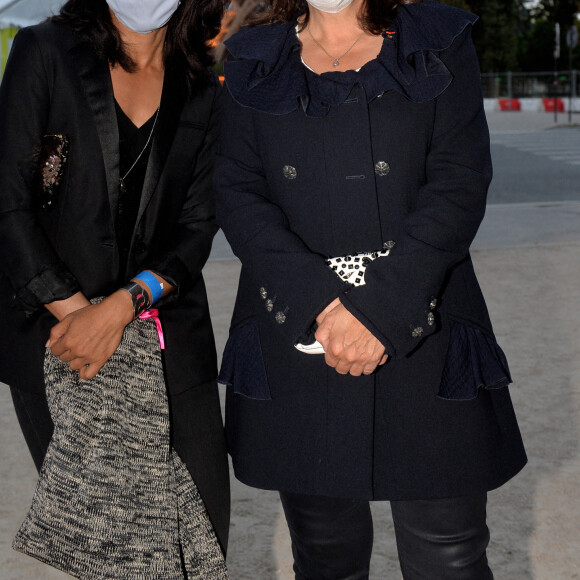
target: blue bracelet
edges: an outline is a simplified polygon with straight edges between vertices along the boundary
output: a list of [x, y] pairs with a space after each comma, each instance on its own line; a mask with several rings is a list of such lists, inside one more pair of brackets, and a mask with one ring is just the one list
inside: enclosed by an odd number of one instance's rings
[[138, 280], [142, 282], [147, 285], [150, 290], [152, 295], [152, 299], [151, 304], [153, 304], [159, 300], [162, 296], [163, 292], [163, 288], [154, 275], [146, 271], [141, 271], [138, 275], [133, 277], [133, 280]]

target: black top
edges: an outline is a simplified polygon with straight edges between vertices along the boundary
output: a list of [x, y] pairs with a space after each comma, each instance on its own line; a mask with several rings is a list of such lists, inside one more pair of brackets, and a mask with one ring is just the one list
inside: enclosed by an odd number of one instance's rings
[[[115, 104], [119, 134], [120, 166], [120, 175], [123, 184], [120, 188], [118, 211], [117, 232], [121, 265], [120, 272], [125, 272], [133, 231], [135, 227], [151, 149], [152, 138], [150, 139], [157, 115], [156, 113], [145, 123], [141, 127], [137, 127], [125, 113], [115, 100]], [[136, 161], [135, 167], [131, 168]]]

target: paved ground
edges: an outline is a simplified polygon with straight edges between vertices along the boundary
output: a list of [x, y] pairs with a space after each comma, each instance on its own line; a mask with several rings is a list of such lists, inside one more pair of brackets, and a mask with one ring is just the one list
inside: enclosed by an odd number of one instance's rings
[[[580, 578], [580, 502], [576, 487], [580, 477], [580, 342], [577, 329], [580, 298], [580, 201], [550, 189], [547, 180], [535, 185], [546, 192], [537, 202], [503, 205], [491, 204], [474, 246], [474, 260], [500, 343], [507, 352], [515, 382], [511, 390], [531, 461], [523, 473], [503, 488], [490, 494], [489, 521], [493, 533], [489, 554], [497, 580], [568, 580]], [[276, 494], [251, 489], [234, 481], [231, 538], [228, 562], [233, 580], [292, 579], [287, 533]], [[10, 540], [28, 506], [35, 484], [35, 473], [15, 421], [6, 389], [0, 389], [0, 475], [3, 484], [0, 508], [0, 580], [65, 580], [63, 575], [9, 550]], [[206, 274], [219, 352], [225, 342], [239, 268], [222, 238], [218, 238]], [[373, 506], [376, 533], [371, 576], [372, 580], [400, 580], [387, 503]], [[531, 132], [530, 139], [542, 139], [553, 118], [542, 114], [506, 113], [489, 115], [494, 139], [510, 133]], [[551, 159], [546, 166], [556, 175], [564, 162]]]

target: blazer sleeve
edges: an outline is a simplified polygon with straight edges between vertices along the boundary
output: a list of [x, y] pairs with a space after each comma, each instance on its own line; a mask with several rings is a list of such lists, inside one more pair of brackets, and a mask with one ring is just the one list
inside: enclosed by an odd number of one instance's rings
[[298, 236], [289, 229], [288, 221], [282, 209], [269, 198], [268, 186], [261, 160], [259, 139], [256, 133], [253, 110], [237, 104], [226, 91], [221, 137], [219, 142], [215, 178], [218, 221], [235, 253], [241, 261], [244, 269], [254, 283], [256, 298], [266, 291], [273, 304], [272, 315], [269, 319], [272, 325], [279, 328], [291, 345], [307, 339], [317, 315], [347, 287], [327, 266], [324, 257], [311, 251]]
[[413, 210], [406, 217], [400, 237], [388, 257], [377, 259], [368, 266], [365, 276], [366, 285], [351, 289], [340, 298], [345, 307], [379, 338], [391, 356], [403, 357], [419, 345], [422, 339], [436, 331], [436, 307], [448, 270], [467, 256], [485, 211], [487, 191], [492, 175], [488, 129], [482, 101], [479, 67], [471, 37], [471, 26], [439, 55], [454, 77], [450, 86], [437, 98], [432, 139], [426, 158], [426, 182], [418, 192]]
[[196, 156], [191, 180], [175, 230], [168, 237], [170, 242], [162, 254], [149, 261], [144, 267], [156, 273], [174, 286], [175, 291], [161, 302], [161, 304], [175, 300], [187, 292], [201, 277], [203, 268], [209, 256], [213, 239], [218, 229], [215, 214], [213, 179], [215, 148], [219, 130], [222, 107], [222, 89], [216, 79], [209, 109], [209, 120], [201, 148]]
[[50, 111], [50, 93], [41, 50], [33, 31], [29, 29], [22, 29], [14, 40], [0, 88], [0, 268], [12, 285], [16, 307], [31, 312], [52, 301], [66, 299], [79, 290], [78, 283], [59, 258], [37, 220], [33, 187], [33, 178], [38, 154]]

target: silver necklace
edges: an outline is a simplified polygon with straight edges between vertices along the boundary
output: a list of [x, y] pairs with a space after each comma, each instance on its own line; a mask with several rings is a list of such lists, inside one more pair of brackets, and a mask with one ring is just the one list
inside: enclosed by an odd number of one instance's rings
[[120, 178], [120, 187], [122, 192], [125, 193], [126, 191], [126, 186], [125, 181], [126, 179], [135, 167], [145, 152], [149, 145], [152, 139], [158, 118], [160, 107], [158, 107], [156, 112], [155, 117], [152, 128], [146, 143], [141, 151], [129, 169], [124, 176]]
[[310, 28], [308, 25], [307, 30], [311, 38], [314, 42], [327, 56], [333, 60], [333, 67], [339, 67], [339, 61], [348, 54], [361, 38], [363, 36], [364, 32], [363, 32], [358, 36], [350, 47], [339, 57], [335, 57], [332, 55], [315, 39], [310, 30]]

